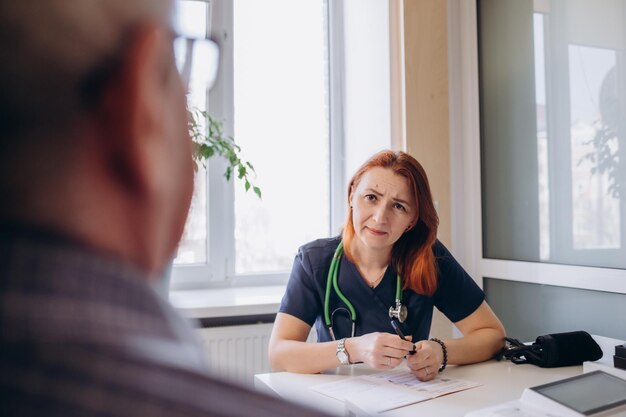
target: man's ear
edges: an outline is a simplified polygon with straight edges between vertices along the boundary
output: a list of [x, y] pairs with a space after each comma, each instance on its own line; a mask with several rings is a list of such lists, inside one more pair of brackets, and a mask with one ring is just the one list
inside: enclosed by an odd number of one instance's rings
[[163, 30], [156, 27], [148, 26], [137, 30], [122, 54], [119, 66], [105, 89], [100, 107], [99, 118], [102, 124], [102, 130], [106, 132], [101, 141], [111, 172], [129, 192], [135, 195], [145, 195], [155, 186], [156, 152], [159, 145], [157, 140], [162, 133], [162, 115], [166, 105], [165, 89], [164, 85], [171, 59], [166, 48], [168, 36]]

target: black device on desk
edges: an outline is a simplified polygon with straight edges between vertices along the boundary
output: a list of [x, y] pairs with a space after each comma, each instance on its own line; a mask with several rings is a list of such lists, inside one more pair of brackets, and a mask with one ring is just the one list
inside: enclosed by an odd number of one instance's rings
[[626, 342], [625, 344], [616, 346], [615, 349], [614, 362], [614, 366], [615, 368], [626, 369]]

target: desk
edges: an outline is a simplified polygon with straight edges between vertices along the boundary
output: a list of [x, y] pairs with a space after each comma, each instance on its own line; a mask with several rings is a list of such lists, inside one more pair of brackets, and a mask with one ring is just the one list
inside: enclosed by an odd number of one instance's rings
[[[533, 365], [515, 365], [507, 361], [497, 362], [494, 360], [483, 363], [463, 366], [450, 366], [444, 372], [446, 376], [456, 379], [463, 379], [480, 383], [481, 386], [386, 412], [381, 415], [393, 417], [416, 416], [459, 417], [470, 411], [512, 400], [519, 399], [524, 388], [554, 381], [582, 373], [582, 366], [577, 366], [547, 369], [537, 367]], [[344, 378], [372, 373], [376, 371], [364, 365], [351, 365], [322, 374], [296, 374], [284, 372], [261, 374], [255, 376], [255, 387], [260, 390], [293, 401], [319, 409], [333, 415], [344, 416], [345, 406], [343, 402], [330, 398], [309, 389], [311, 386]]]

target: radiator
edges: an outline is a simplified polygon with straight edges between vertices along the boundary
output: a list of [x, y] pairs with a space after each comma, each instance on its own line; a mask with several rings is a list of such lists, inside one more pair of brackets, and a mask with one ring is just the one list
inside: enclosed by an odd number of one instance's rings
[[269, 323], [207, 328], [198, 329], [208, 357], [209, 366], [214, 374], [247, 386], [253, 387], [254, 374], [269, 372], [268, 349], [269, 338], [273, 324]]

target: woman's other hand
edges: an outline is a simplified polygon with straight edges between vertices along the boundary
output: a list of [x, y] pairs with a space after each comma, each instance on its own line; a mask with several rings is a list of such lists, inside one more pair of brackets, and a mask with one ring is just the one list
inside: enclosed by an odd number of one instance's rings
[[346, 349], [350, 356], [351, 362], [363, 362], [375, 369], [392, 369], [398, 366], [409, 352], [413, 350], [414, 346], [409, 340], [410, 336], [407, 337], [408, 340], [403, 340], [395, 334], [376, 332], [367, 334], [362, 336], [346, 339]]
[[421, 381], [428, 381], [434, 379], [438, 372], [443, 362], [443, 351], [440, 344], [432, 341], [424, 340], [415, 344], [416, 348], [416, 354], [407, 356], [407, 365], [413, 374]]

